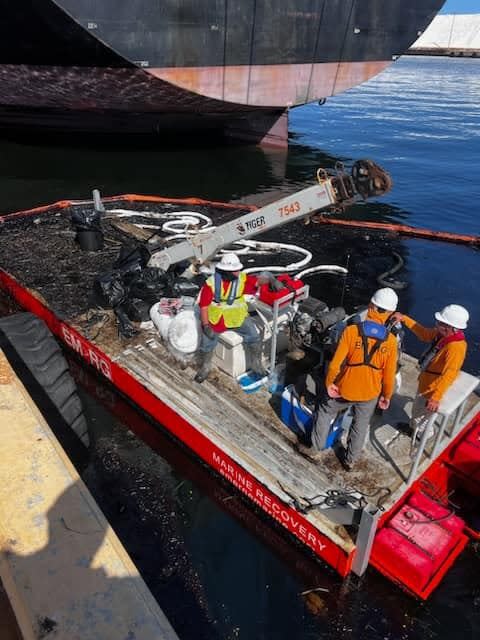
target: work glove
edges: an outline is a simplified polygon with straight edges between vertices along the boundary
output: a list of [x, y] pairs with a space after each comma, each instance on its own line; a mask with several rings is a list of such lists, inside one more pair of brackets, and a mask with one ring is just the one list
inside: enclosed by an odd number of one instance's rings
[[202, 329], [205, 336], [211, 340], [212, 339], [215, 337], [215, 332], [209, 323], [205, 325], [202, 325]]
[[270, 290], [277, 292], [283, 289], [284, 289], [284, 284], [272, 275], [272, 277], [269, 283]]
[[259, 275], [257, 280], [260, 285], [267, 284], [267, 282], [271, 291], [280, 291], [284, 286], [280, 281], [276, 279], [272, 272], [266, 271], [262, 271]]

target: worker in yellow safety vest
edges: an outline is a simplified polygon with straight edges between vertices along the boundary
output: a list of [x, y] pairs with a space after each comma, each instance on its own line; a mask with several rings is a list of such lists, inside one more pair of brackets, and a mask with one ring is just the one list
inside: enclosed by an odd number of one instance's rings
[[206, 379], [211, 369], [213, 353], [221, 333], [227, 330], [233, 330], [242, 336], [246, 354], [250, 361], [252, 370], [259, 375], [265, 375], [265, 370], [262, 363], [261, 352], [261, 336], [255, 324], [249, 314], [245, 295], [255, 294], [260, 285], [268, 283], [274, 288], [279, 285], [271, 273], [264, 272], [258, 276], [242, 272], [243, 266], [236, 254], [232, 253], [225, 253], [217, 264], [214, 273], [207, 279], [200, 292], [199, 301], [202, 334], [199, 352], [200, 358], [200, 367], [194, 379], [200, 383]]

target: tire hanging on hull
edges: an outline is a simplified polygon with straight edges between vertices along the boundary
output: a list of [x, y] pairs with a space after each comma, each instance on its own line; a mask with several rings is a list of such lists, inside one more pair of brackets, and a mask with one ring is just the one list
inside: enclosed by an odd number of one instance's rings
[[43, 321], [30, 313], [22, 312], [0, 319], [0, 344], [17, 373], [22, 373], [21, 369], [26, 367], [34, 380], [41, 388], [60, 415], [64, 423], [68, 425], [81, 441], [85, 447], [89, 447], [89, 437], [87, 423], [76, 385], [69, 371], [68, 365], [59, 345]]

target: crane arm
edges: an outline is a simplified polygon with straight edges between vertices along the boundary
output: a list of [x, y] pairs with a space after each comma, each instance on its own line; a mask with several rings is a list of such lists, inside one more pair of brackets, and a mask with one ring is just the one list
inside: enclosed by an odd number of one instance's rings
[[210, 259], [222, 248], [242, 239], [247, 239], [290, 222], [307, 217], [320, 210], [337, 209], [374, 195], [381, 195], [391, 188], [391, 180], [387, 173], [370, 160], [359, 160], [353, 166], [351, 176], [343, 171], [343, 167], [337, 167], [336, 175], [330, 175], [323, 169], [317, 170], [317, 184], [304, 189], [219, 226], [206, 233], [192, 235], [185, 240], [171, 246], [153, 252], [149, 261], [149, 266], [159, 267], [165, 270], [182, 261], [190, 259], [203, 263]]

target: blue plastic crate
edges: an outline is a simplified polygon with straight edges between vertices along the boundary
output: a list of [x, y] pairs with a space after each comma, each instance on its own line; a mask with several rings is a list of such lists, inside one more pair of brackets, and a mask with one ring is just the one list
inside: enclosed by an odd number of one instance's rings
[[[298, 436], [302, 437], [306, 442], [310, 442], [313, 423], [313, 412], [307, 407], [300, 403], [293, 385], [288, 385], [284, 390], [282, 394], [281, 409], [281, 421], [288, 427]], [[332, 447], [340, 436], [343, 430], [344, 411], [336, 417], [332, 423], [326, 443], [326, 448]]]

